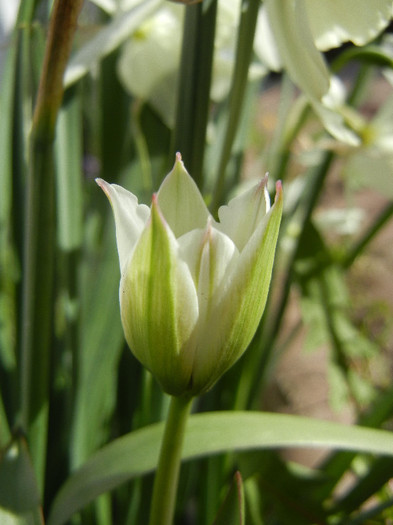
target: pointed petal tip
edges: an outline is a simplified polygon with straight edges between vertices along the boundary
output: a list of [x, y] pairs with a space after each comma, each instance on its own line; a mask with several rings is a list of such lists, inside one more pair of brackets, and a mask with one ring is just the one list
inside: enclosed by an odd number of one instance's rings
[[158, 193], [154, 192], [152, 196], [152, 201], [151, 208], [152, 214], [151, 212], [151, 217], [155, 216], [153, 217], [159, 218], [160, 222], [161, 222], [165, 225], [167, 225], [167, 222], [161, 210], [158, 200]]
[[275, 203], [278, 199], [282, 199], [283, 195], [283, 191], [282, 182], [283, 181], [279, 180], [276, 183], [276, 190]]
[[111, 185], [105, 181], [106, 180], [100, 178], [96, 178], [95, 181], [98, 186], [102, 189], [110, 201], [110, 187]]
[[173, 169], [177, 168], [175, 167], [180, 167], [180, 168], [188, 173], [184, 165], [183, 158], [182, 160], [182, 155], [180, 152], [176, 152], [175, 159], [175, 161]]

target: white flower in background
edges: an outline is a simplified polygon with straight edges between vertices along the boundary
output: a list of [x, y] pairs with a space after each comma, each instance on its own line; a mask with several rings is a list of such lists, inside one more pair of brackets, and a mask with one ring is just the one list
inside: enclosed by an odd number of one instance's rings
[[[123, 47], [118, 66], [119, 77], [127, 90], [134, 95], [150, 103], [168, 125], [173, 125], [174, 120], [177, 82], [179, 71], [184, 13], [184, 5], [166, 2], [163, 6], [133, 34]], [[241, 0], [219, 0], [218, 7], [211, 93], [212, 100], [217, 102], [225, 98], [229, 91], [233, 66], [237, 31], [240, 14]], [[253, 64], [250, 69], [250, 78], [260, 78], [266, 73], [266, 69], [261, 65]]]
[[20, 3], [20, 0], [14, 0], [12, 1], [0, 1], [0, 86], [1, 86], [4, 61], [8, 48], [9, 39], [13, 28], [15, 24]]
[[370, 122], [365, 125], [363, 132], [364, 138], [362, 147], [350, 150], [348, 153], [347, 159], [343, 169], [343, 175], [349, 189], [353, 191], [362, 188], [372, 188], [377, 191], [386, 198], [393, 199], [393, 94], [388, 99], [379, 109], [376, 115]]
[[220, 222], [216, 222], [210, 214], [196, 185], [185, 169], [178, 153], [174, 168], [163, 181], [157, 194], [153, 196], [151, 208], [138, 202], [137, 198], [122, 187], [97, 179], [97, 183], [104, 190], [113, 208], [121, 273], [120, 290], [121, 318], [126, 339], [131, 350], [138, 360], [150, 370], [165, 391], [172, 395], [199, 395], [210, 389], [226, 370], [236, 362], [246, 349], [255, 333], [265, 307], [270, 281], [281, 217], [283, 200], [281, 184], [277, 184], [276, 200], [271, 208], [266, 186], [267, 178], [220, 208], [218, 214]]
[[345, 110], [337, 90], [337, 81], [332, 80], [328, 68], [320, 51], [324, 51], [339, 46], [348, 40], [357, 45], [363, 45], [371, 41], [387, 27], [393, 15], [393, 2], [389, 0], [265, 0], [259, 17], [255, 45], [255, 49], [261, 61], [276, 71], [284, 68], [294, 82], [308, 98], [329, 132], [338, 139], [353, 145], [358, 145], [360, 140], [355, 131], [348, 127], [343, 114]]
[[173, 4], [168, 2], [157, 13], [146, 21], [130, 38], [123, 47], [118, 64], [118, 74], [125, 88], [135, 96], [151, 103], [152, 107], [163, 117], [166, 122], [173, 123], [175, 108], [175, 94], [177, 82], [178, 69], [180, 61], [184, 6]]

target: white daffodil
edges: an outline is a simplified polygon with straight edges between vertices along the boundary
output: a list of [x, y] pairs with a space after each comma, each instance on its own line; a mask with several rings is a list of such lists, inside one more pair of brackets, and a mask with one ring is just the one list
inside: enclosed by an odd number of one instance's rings
[[337, 98], [337, 83], [331, 76], [321, 51], [337, 47], [348, 40], [359, 46], [366, 44], [378, 36], [388, 25], [393, 15], [393, 2], [389, 0], [265, 0], [258, 21], [255, 45], [255, 50], [261, 61], [274, 70], [285, 69], [291, 78], [307, 97], [327, 129], [337, 139], [352, 145], [359, 145], [360, 139], [346, 121], [344, 104]]
[[178, 153], [173, 170], [167, 175], [157, 193], [153, 196], [151, 208], [138, 202], [134, 195], [121, 187], [98, 179], [97, 183], [104, 190], [113, 208], [121, 273], [120, 290], [121, 317], [126, 339], [133, 353], [141, 363], [151, 371], [166, 392], [173, 395], [198, 395], [210, 389], [224, 372], [242, 355], [253, 337], [263, 312], [267, 297], [282, 211], [282, 187], [278, 182], [275, 202], [271, 208], [266, 186], [266, 179], [220, 208], [218, 215], [221, 222], [216, 222], [210, 214], [196, 185], [186, 170]]

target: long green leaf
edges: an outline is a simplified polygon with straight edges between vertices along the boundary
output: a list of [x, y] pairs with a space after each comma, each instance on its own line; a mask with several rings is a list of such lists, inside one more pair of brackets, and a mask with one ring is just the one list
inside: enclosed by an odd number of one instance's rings
[[[290, 415], [261, 413], [257, 412], [212, 412], [192, 416], [189, 421], [182, 457], [187, 460], [235, 450], [244, 450], [289, 447], [325, 447], [346, 450], [361, 451], [386, 455], [393, 455], [393, 434], [386, 431], [351, 426]], [[163, 423], [158, 423], [133, 432], [114, 441], [100, 450], [69, 478], [59, 493], [55, 501], [47, 525], [62, 525], [75, 513], [99, 495], [114, 488], [124, 482], [152, 471], [156, 467], [163, 428]]]

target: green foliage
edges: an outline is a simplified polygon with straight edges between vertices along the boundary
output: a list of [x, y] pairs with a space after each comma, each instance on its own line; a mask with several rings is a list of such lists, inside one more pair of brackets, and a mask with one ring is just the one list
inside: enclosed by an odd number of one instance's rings
[[[175, 523], [330, 524], [384, 523], [392, 519], [393, 390], [390, 381], [392, 304], [388, 291], [392, 260], [381, 262], [374, 245], [392, 228], [392, 42], [389, 34], [379, 34], [371, 25], [366, 45], [347, 44], [326, 57], [321, 75], [333, 73], [346, 81], [346, 96], [328, 107], [308, 94], [307, 79], [300, 69], [290, 79], [292, 68], [268, 77], [265, 63], [263, 69], [252, 49], [260, 0], [222, 3], [212, 0], [188, 6], [170, 4], [163, 0], [128, 1], [123, 11], [114, 0], [85, 2], [75, 35], [61, 17], [52, 46], [47, 35], [54, 18], [51, 1], [21, 0], [16, 19], [0, 48], [0, 522], [22, 525], [146, 523], [168, 399], [126, 348], [120, 321], [118, 290], [120, 277], [112, 214], [93, 179], [98, 176], [127, 187], [147, 204], [173, 164], [177, 147], [213, 212], [250, 179], [270, 171], [270, 182], [284, 181], [284, 213], [269, 300], [263, 319], [244, 357], [206, 394], [197, 401], [186, 431]], [[173, 129], [149, 100], [129, 93], [117, 72], [123, 45], [148, 34], [150, 21], [163, 7], [180, 10], [181, 52]], [[296, 415], [261, 412], [261, 407], [283, 411], [270, 395], [281, 365], [291, 354], [311, 360], [323, 346], [326, 353], [323, 379], [329, 395], [324, 407], [332, 419], [350, 413], [350, 425], [319, 420], [300, 409]], [[350, 223], [349, 208], [362, 205], [366, 212], [364, 224], [344, 231], [320, 211], [340, 211]], [[215, 52], [229, 59], [221, 80], [230, 90], [220, 99], [211, 99], [211, 86], [217, 74]], [[324, 449], [322, 459], [306, 464], [286, 454], [298, 449], [308, 450]], [[69, 59], [55, 59], [48, 71], [43, 66], [45, 49], [65, 52], [71, 41], [74, 49]], [[219, 23], [229, 24], [233, 11], [237, 21], [231, 29], [232, 49], [220, 49], [225, 33]], [[282, 49], [297, 35], [292, 19], [287, 32], [279, 36]], [[386, 22], [389, 1], [368, 0]], [[40, 81], [50, 79], [57, 88], [44, 98]], [[65, 88], [60, 109], [61, 77], [65, 68]], [[289, 45], [285, 59], [300, 60]], [[307, 395], [311, 406], [317, 393], [311, 388]], [[286, 377], [277, 389], [286, 396]], [[61, 5], [76, 7], [78, 2], [62, 0]], [[276, 16], [271, 0], [266, 0], [271, 16]], [[303, 336], [300, 351], [295, 345], [300, 332]], [[346, 132], [359, 141], [345, 142]], [[311, 55], [323, 59], [315, 47]], [[146, 54], [146, 70], [153, 70]]]

